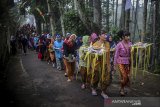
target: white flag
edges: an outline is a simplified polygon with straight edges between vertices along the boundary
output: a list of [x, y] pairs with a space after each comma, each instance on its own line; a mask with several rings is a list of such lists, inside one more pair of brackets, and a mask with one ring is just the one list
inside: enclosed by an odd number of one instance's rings
[[125, 11], [132, 8], [132, 5], [131, 0], [126, 0], [125, 9]]

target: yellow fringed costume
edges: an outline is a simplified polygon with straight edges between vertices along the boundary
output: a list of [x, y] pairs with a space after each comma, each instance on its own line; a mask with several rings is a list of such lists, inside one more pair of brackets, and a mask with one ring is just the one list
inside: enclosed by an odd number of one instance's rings
[[[152, 44], [150, 44], [144, 43], [146, 44], [141, 43], [137, 43], [133, 45], [132, 44], [131, 51], [131, 64], [132, 78], [133, 78], [135, 79], [137, 74], [138, 68], [141, 68], [142, 66], [143, 74], [144, 76], [144, 72], [147, 71], [148, 65], [149, 67], [150, 53]], [[135, 62], [134, 60], [135, 58]], [[139, 65], [141, 66], [138, 66]]]
[[[85, 84], [86, 85], [90, 83], [90, 78], [89, 75], [90, 77], [89, 69], [90, 65], [88, 64], [87, 64], [88, 59], [89, 61], [89, 56], [86, 61], [85, 57], [87, 53], [88, 55], [87, 51], [88, 51], [89, 44], [88, 40], [89, 42], [89, 36], [87, 35], [85, 36], [83, 36], [82, 41], [83, 41], [83, 45], [80, 47], [79, 52], [79, 66], [82, 79], [83, 84], [81, 85], [84, 85], [85, 88]], [[87, 66], [88, 65], [88, 68]]]
[[[110, 70], [110, 47], [108, 42], [106, 42], [102, 43], [98, 41], [94, 43], [92, 47], [93, 47], [93, 51], [89, 51], [86, 53], [86, 57], [85, 58], [87, 61], [87, 71], [89, 71], [89, 67], [91, 66], [91, 85], [93, 88], [97, 88], [98, 87], [98, 83], [100, 83], [101, 88], [102, 92], [103, 90], [104, 92], [109, 84], [110, 78], [110, 72], [109, 74]], [[87, 74], [89, 74], [88, 72]]]

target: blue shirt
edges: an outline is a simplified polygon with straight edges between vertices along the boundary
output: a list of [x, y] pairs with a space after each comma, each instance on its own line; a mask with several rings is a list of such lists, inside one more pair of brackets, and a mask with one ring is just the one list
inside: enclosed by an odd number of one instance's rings
[[62, 58], [62, 50], [61, 50], [63, 46], [63, 40], [59, 41], [56, 40], [54, 43], [53, 48], [55, 50], [55, 54], [56, 58]]
[[37, 42], [38, 44], [38, 37], [34, 37], [34, 44], [35, 46]]

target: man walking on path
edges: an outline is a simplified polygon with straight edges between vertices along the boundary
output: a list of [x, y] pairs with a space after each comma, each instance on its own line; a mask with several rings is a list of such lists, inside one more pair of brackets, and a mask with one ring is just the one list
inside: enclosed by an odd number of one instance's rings
[[23, 36], [21, 41], [24, 54], [26, 55], [28, 43], [27, 36]]

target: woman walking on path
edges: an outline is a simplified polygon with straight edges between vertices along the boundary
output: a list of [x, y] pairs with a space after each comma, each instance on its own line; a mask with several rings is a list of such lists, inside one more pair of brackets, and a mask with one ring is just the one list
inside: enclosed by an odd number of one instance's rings
[[124, 34], [119, 38], [122, 38], [122, 40], [117, 44], [115, 52], [114, 61], [114, 67], [115, 69], [117, 64], [120, 74], [121, 78], [120, 82], [121, 84], [120, 93], [123, 97], [125, 94], [124, 87], [125, 89], [125, 87], [130, 85], [129, 74], [130, 76], [130, 63], [131, 65], [130, 58], [131, 54], [130, 52], [131, 42], [129, 41], [130, 33], [128, 32], [124, 32]]
[[69, 38], [64, 41], [63, 48], [64, 62], [66, 65], [66, 70], [68, 71], [66, 71], [68, 75], [68, 80], [67, 81], [69, 82], [74, 79], [73, 78], [75, 68], [76, 54], [76, 42], [75, 44], [76, 35], [74, 34], [72, 34]]
[[[93, 63], [95, 60], [95, 64], [92, 64], [92, 74], [91, 83], [92, 91], [92, 95], [97, 95], [96, 89], [97, 89], [99, 82], [101, 87], [100, 86], [102, 93], [101, 91], [101, 96], [104, 98], [108, 98], [107, 93], [106, 95], [106, 90], [109, 85], [110, 73], [110, 46], [108, 42], [106, 40], [106, 35], [103, 31], [99, 36], [99, 40], [92, 45], [93, 49], [100, 50], [100, 51], [102, 50], [107, 53], [102, 56], [98, 56], [98, 58], [96, 58], [96, 53], [94, 57], [92, 57]], [[105, 69], [102, 69], [103, 68]]]
[[[66, 78], [68, 75], [68, 71], [66, 59], [63, 57], [64, 68], [65, 70], [65, 74], [64, 74]], [[71, 35], [70, 33], [66, 33], [66, 35], [64, 39], [64, 41], [67, 41]], [[64, 48], [62, 48], [62, 52], [64, 56]]]
[[23, 36], [21, 41], [24, 54], [26, 55], [27, 51], [28, 41], [27, 36]]
[[49, 45], [49, 49], [48, 49], [51, 62], [52, 62], [52, 66], [55, 67], [55, 61], [56, 63], [55, 58], [55, 52], [53, 48], [54, 46], [53, 47], [54, 43], [54, 39], [52, 37], [51, 39], [51, 43]]
[[111, 34], [107, 34], [106, 40], [109, 42], [110, 46], [110, 63], [111, 67], [110, 70], [110, 84], [112, 82], [112, 78], [114, 71], [114, 56], [116, 43], [113, 41], [112, 36]]
[[79, 52], [79, 66], [82, 79], [82, 83], [81, 87], [82, 89], [86, 88], [87, 84], [89, 84], [90, 83], [89, 78], [87, 74], [87, 62], [88, 61], [84, 60], [84, 58], [86, 54], [87, 49], [88, 51], [89, 43], [89, 37], [87, 34], [85, 37], [84, 35], [82, 39], [83, 45], [80, 47]]
[[90, 37], [90, 42], [92, 46], [98, 39], [99, 39], [96, 33], [92, 33]]
[[56, 41], [54, 42], [53, 49], [55, 50], [56, 64], [58, 70], [62, 70], [64, 67], [63, 60], [62, 49], [63, 45], [63, 41], [60, 35], [58, 33], [56, 36]]

